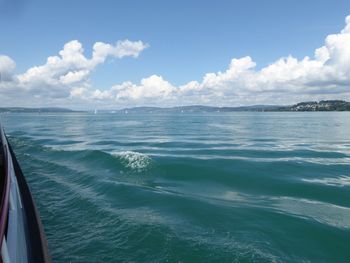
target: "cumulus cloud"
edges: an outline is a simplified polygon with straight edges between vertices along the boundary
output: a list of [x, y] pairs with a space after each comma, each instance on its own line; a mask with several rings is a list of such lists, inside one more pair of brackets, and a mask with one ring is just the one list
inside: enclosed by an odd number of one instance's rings
[[63, 87], [79, 83], [86, 80], [90, 76], [91, 72], [97, 65], [102, 63], [109, 57], [121, 58], [127, 56], [137, 57], [141, 51], [145, 49], [148, 46], [140, 41], [132, 42], [128, 40], [122, 41], [118, 41], [115, 46], [101, 42], [95, 43], [93, 47], [93, 54], [91, 59], [85, 57], [82, 45], [79, 41], [74, 40], [65, 44], [63, 49], [59, 52], [59, 56], [52, 56], [48, 57], [46, 64], [36, 67], [30, 68], [26, 73], [17, 76], [21, 85], [26, 87], [39, 86], [58, 86]]
[[307, 56], [300, 60], [291, 56], [281, 58], [260, 70], [256, 70], [256, 63], [248, 56], [237, 59], [232, 59], [226, 72], [208, 73], [204, 75], [201, 81], [193, 81], [177, 87], [165, 80], [160, 76], [155, 75], [142, 79], [139, 84], [125, 82], [104, 91], [96, 90], [91, 99], [115, 101], [116, 105], [121, 104], [142, 105], [146, 104], [153, 105], [170, 105], [189, 104], [236, 105], [260, 103], [289, 103], [304, 100], [312, 100], [334, 98], [346, 98], [350, 93], [350, 15], [346, 19], [346, 26], [340, 33], [328, 35], [323, 46], [315, 50], [312, 57]]
[[121, 58], [127, 56], [138, 57], [141, 51], [148, 47], [148, 45], [143, 43], [142, 41], [133, 42], [128, 40], [123, 40], [125, 41], [118, 41], [116, 45], [115, 46], [101, 42], [96, 42], [93, 47], [93, 60], [92, 58], [93, 63], [103, 63], [105, 60], [107, 56], [112, 56], [116, 58]]
[[13, 75], [16, 65], [16, 64], [10, 57], [2, 55], [0, 55], [0, 71], [1, 81], [5, 82], [10, 81], [13, 79]]
[[[346, 99], [350, 94], [350, 15], [345, 19], [346, 25], [341, 32], [327, 36], [323, 45], [315, 50], [313, 55], [307, 56], [300, 60], [290, 55], [282, 58], [259, 70], [256, 69], [256, 64], [250, 56], [232, 59], [226, 71], [205, 74], [201, 80], [194, 80], [179, 86], [175, 86], [158, 74], [144, 78], [137, 84], [127, 81], [113, 86], [107, 89], [94, 89], [90, 87], [87, 81], [93, 69], [99, 64], [104, 63], [107, 57], [121, 58], [125, 56], [137, 57], [141, 51], [148, 46], [142, 42], [121, 41], [113, 45], [100, 42], [95, 43], [91, 58], [86, 58], [81, 44], [77, 41], [72, 41], [66, 44], [58, 56], [49, 57], [44, 65], [32, 68], [20, 75], [13, 75], [15, 64], [9, 57], [0, 56], [0, 71], [11, 81], [24, 89], [39, 92], [38, 87], [47, 86], [47, 94], [52, 97], [68, 98], [72, 101], [79, 101], [88, 105], [98, 105], [117, 108], [125, 106], [148, 105], [162, 105], [207, 104], [224, 106], [263, 103], [291, 103], [306, 100], [331, 99], [335, 98]], [[0, 86], [0, 92], [4, 87]]]
[[[92, 57], [89, 58], [84, 55], [84, 50], [82, 44], [76, 39], [65, 44], [63, 48], [57, 56], [50, 56], [44, 65], [32, 67], [22, 74], [14, 75], [15, 65], [14, 61], [10, 58], [6, 56], [0, 56], [0, 71], [2, 78], [0, 85], [0, 93], [7, 92], [4, 95], [16, 94], [16, 96], [24, 93], [28, 96], [44, 97], [48, 99], [53, 98], [62, 98], [72, 96], [76, 96], [83, 93], [76, 90], [89, 87], [88, 80], [96, 66], [104, 62], [109, 57], [118, 58], [122, 58], [127, 56], [136, 57], [148, 46], [141, 41], [137, 41], [133, 42], [128, 40], [119, 41], [114, 45], [101, 42], [96, 42], [93, 47]], [[4, 82], [11, 80], [11, 83]]]

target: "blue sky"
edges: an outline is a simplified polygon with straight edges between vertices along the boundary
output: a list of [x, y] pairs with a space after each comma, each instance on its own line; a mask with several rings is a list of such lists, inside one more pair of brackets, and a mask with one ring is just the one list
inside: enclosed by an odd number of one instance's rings
[[[142, 79], [156, 74], [175, 88], [193, 81], [201, 82], [206, 73], [226, 71], [232, 59], [250, 56], [256, 65], [254, 70], [259, 71], [281, 58], [290, 55], [301, 61], [305, 56], [313, 56], [315, 49], [324, 45], [327, 35], [339, 33], [345, 26], [344, 18], [350, 14], [350, 1], [279, 1], [275, 0], [257, 1], [159, 1], [76, 1], [0, 0], [0, 55], [9, 56], [17, 66], [12, 74], [24, 74], [30, 67], [44, 65], [49, 56], [56, 56], [66, 43], [73, 40], [78, 40], [84, 48], [84, 55], [90, 59], [94, 43], [100, 41], [106, 43], [114, 44], [119, 40], [141, 41], [149, 46], [135, 57], [129, 56], [121, 58], [110, 57], [92, 69], [87, 81], [90, 89], [98, 89], [102, 92], [108, 90], [113, 86], [128, 81], [138, 84]], [[139, 95], [137, 99], [116, 101], [115, 106], [149, 104], [156, 104], [150, 100], [140, 100]], [[187, 100], [182, 97], [171, 101], [164, 99], [164, 105], [200, 102], [193, 99]], [[203, 104], [225, 104], [220, 99], [204, 99]], [[66, 104], [61, 98], [56, 104]], [[109, 101], [109, 107], [114, 107], [113, 103]], [[26, 96], [34, 96], [32, 91]], [[207, 89], [203, 94], [211, 93]], [[244, 104], [250, 104], [248, 98]], [[260, 102], [252, 99], [251, 103]], [[83, 100], [76, 104], [83, 105]], [[219, 91], [215, 96], [221, 96]]]

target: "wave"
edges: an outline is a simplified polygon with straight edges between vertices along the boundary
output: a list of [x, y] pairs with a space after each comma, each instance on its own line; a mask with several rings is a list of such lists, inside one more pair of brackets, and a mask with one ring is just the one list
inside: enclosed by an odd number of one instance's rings
[[[350, 208], [329, 203], [321, 202], [302, 198], [284, 197], [277, 197], [279, 198], [271, 198], [272, 206], [284, 213], [304, 218], [312, 219], [320, 223], [342, 229], [350, 229]], [[274, 199], [277, 203], [273, 204]]]
[[39, 160], [57, 164], [67, 167], [74, 167], [77, 171], [84, 172], [93, 173], [93, 171], [102, 171], [104, 172], [109, 171], [110, 173], [119, 174], [125, 172], [144, 172], [153, 166], [154, 162], [148, 155], [134, 151], [127, 151], [113, 152], [112, 150], [75, 148], [73, 147], [50, 145], [52, 146], [43, 145], [38, 141], [26, 138], [16, 138], [12, 137], [11, 140], [15, 148], [20, 149], [18, 153], [20, 158], [21, 155], [26, 156], [29, 154], [34, 158]]
[[[268, 235], [262, 236], [263, 231], [273, 232], [275, 226], [282, 222], [291, 222], [291, 227], [302, 224], [321, 232], [328, 226], [347, 231], [350, 229], [349, 220], [349, 209], [341, 205], [341, 201], [333, 200], [337, 205], [329, 204], [332, 189], [322, 189], [322, 196], [307, 193], [314, 193], [318, 186], [304, 183], [300, 185], [301, 178], [317, 174], [319, 179], [305, 179], [310, 181], [327, 179], [329, 184], [335, 182], [326, 178], [335, 167], [290, 160], [283, 162], [278, 158], [281, 154], [271, 155], [268, 164], [257, 152], [221, 152], [221, 158], [208, 149], [200, 149], [196, 151], [165, 151], [163, 157], [154, 157], [162, 149], [155, 149], [154, 154], [149, 154], [150, 150], [144, 147], [131, 147], [127, 150], [115, 151], [119, 148], [112, 144], [110, 148], [88, 147], [91, 149], [69, 150], [66, 146], [59, 149], [54, 146], [43, 146], [42, 142], [31, 139], [12, 139], [21, 157], [30, 152], [31, 156], [22, 157], [26, 170], [33, 170], [30, 181], [40, 195], [39, 208], [48, 210], [44, 213], [44, 220], [49, 224], [48, 237], [55, 244], [54, 259], [63, 258], [60, 250], [71, 251], [71, 255], [78, 255], [83, 248], [84, 256], [94, 258], [95, 254], [90, 253], [89, 244], [99, 241], [90, 229], [95, 228], [109, 245], [103, 253], [105, 261], [115, 256], [113, 252], [116, 246], [127, 244], [129, 248], [117, 253], [127, 262], [140, 257], [139, 253], [130, 253], [131, 248], [142, 248], [153, 254], [150, 239], [159, 238], [172, 247], [177, 246], [181, 248], [173, 252], [181, 258], [186, 258], [195, 250], [202, 250], [211, 255], [210, 260], [229, 258], [239, 261], [286, 261], [290, 255], [278, 250], [278, 245]], [[174, 257], [168, 254], [165, 247], [160, 257], [174, 262]], [[198, 157], [202, 152], [212, 160], [198, 160], [189, 157]], [[336, 170], [345, 175], [349, 166], [338, 166]], [[232, 160], [227, 158], [234, 154], [242, 158], [245, 153], [245, 160]], [[78, 239], [84, 231], [88, 233], [84, 242]], [[129, 232], [136, 236], [135, 240], [129, 239]], [[287, 160], [293, 157], [292, 153], [284, 155]], [[140, 172], [145, 172], [146, 176], [135, 176]], [[65, 225], [70, 222], [70, 228], [62, 230]], [[171, 156], [176, 153], [184, 156]], [[61, 239], [56, 238], [59, 231]], [[290, 241], [296, 242], [292, 235]], [[347, 189], [335, 189], [339, 192]], [[303, 155], [313, 155], [307, 152]], [[141, 148], [141, 152], [134, 151]]]
[[153, 165], [154, 161], [147, 155], [142, 153], [131, 151], [111, 152], [100, 150], [59, 150], [49, 149], [51, 155], [47, 157], [52, 161], [69, 166], [80, 167], [84, 171], [102, 171], [115, 174], [122, 174], [125, 172], [135, 172], [139, 173], [148, 171]]
[[301, 180], [305, 182], [312, 183], [321, 184], [331, 186], [338, 186], [342, 187], [346, 186], [350, 186], [350, 176], [342, 176], [333, 178], [311, 179], [307, 179], [305, 178]]
[[147, 155], [142, 153], [131, 151], [123, 151], [119, 152], [115, 152], [111, 154], [114, 156], [121, 161], [121, 162], [125, 167], [135, 171], [141, 172], [146, 170], [152, 166], [153, 162], [153, 160]]

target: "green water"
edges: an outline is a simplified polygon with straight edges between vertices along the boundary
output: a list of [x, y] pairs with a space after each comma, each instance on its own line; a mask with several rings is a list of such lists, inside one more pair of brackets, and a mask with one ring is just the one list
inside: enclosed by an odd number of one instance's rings
[[142, 115], [100, 114], [8, 114], [2, 116], [2, 121], [31, 189], [41, 215], [54, 262], [350, 262], [350, 113], [340, 112], [311, 112], [307, 113], [235, 113]]

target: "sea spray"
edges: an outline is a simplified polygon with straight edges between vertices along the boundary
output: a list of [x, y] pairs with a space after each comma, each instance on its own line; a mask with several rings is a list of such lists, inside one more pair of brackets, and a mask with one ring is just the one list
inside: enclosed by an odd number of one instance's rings
[[153, 162], [151, 158], [147, 155], [142, 153], [131, 151], [120, 151], [122, 152], [117, 152], [113, 153], [114, 156], [120, 160], [123, 165], [127, 168], [133, 170], [131, 171], [143, 172], [147, 170], [152, 166]]

